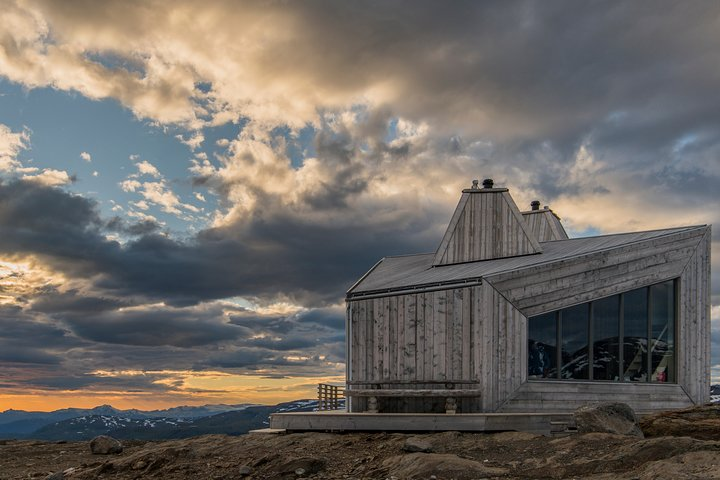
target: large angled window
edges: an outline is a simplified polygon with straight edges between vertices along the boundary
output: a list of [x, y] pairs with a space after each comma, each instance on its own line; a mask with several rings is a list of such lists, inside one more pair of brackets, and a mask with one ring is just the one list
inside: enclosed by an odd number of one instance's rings
[[530, 379], [554, 379], [665, 383], [676, 381], [675, 365], [676, 293], [676, 280], [672, 280], [529, 318], [528, 345], [528, 375]]

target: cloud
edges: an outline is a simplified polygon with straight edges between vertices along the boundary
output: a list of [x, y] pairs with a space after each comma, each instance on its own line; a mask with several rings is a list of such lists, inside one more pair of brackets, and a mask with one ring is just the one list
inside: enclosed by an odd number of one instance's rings
[[148, 175], [157, 178], [161, 178], [162, 176], [157, 168], [149, 162], [145, 160], [137, 163], [136, 165], [140, 174], [143, 175]]
[[204, 141], [204, 135], [199, 131], [194, 131], [190, 136], [186, 137], [182, 135], [176, 135], [175, 139], [176, 138], [182, 143], [186, 145], [193, 151], [197, 150], [201, 146]]
[[87, 152], [84, 151], [80, 153], [80, 158], [89, 163], [93, 160], [92, 159], [91, 155]]
[[653, 129], [652, 122], [668, 122], [667, 108], [682, 98], [685, 118], [686, 130], [693, 123], [691, 111], [709, 113], [713, 110], [696, 99], [712, 97], [712, 75], [717, 53], [713, 48], [715, 5], [704, 4], [682, 9], [671, 2], [650, 10], [644, 5], [560, 4], [541, 8], [524, 1], [503, 6], [460, 1], [451, 8], [432, 2], [414, 2], [411, 11], [394, 3], [366, 5], [313, 2], [288, 5], [249, 1], [240, 11], [229, 1], [200, 6], [188, 0], [157, 8], [106, 1], [102, 8], [80, 2], [40, 2], [9, 4], [4, 13], [4, 76], [31, 87], [45, 86], [79, 91], [90, 98], [115, 97], [142, 118], [187, 125], [218, 124], [247, 116], [261, 125], [289, 125], [295, 128], [318, 121], [317, 111], [365, 103], [373, 106], [392, 105], [397, 115], [414, 121], [425, 120], [453, 133], [490, 135], [495, 138], [561, 138], [568, 141], [591, 129], [596, 120], [624, 110], [632, 118], [647, 118], [636, 127]]
[[[51, 325], [64, 335], [57, 350], [29, 344], [24, 361], [16, 348], [6, 352], [18, 362], [44, 359], [50, 380], [59, 360], [74, 372], [58, 383], [91, 385], [94, 377], [80, 366], [90, 358], [110, 369], [114, 363], [141, 368], [142, 362], [201, 369], [234, 368], [276, 376], [334, 371], [344, 353], [340, 302], [347, 287], [382, 256], [434, 250], [463, 188], [474, 178], [491, 177], [510, 189], [521, 209], [537, 198], [557, 211], [572, 234], [651, 229], [687, 224], [720, 223], [716, 185], [720, 184], [717, 79], [716, 6], [712, 4], [558, 4], [457, 2], [450, 7], [433, 2], [355, 4], [319, 1], [298, 3], [247, 2], [240, 10], [231, 1], [200, 5], [189, 0], [151, 6], [124, 2], [7, 2], [0, 14], [0, 75], [25, 87], [75, 91], [91, 99], [111, 98], [189, 146], [193, 158], [190, 175], [198, 202], [213, 194], [209, 228], [170, 235], [153, 214], [161, 212], [186, 218], [206, 213], [181, 198], [155, 165], [132, 154], [137, 170], [120, 182], [120, 189], [134, 195], [123, 220], [101, 219], [97, 203], [46, 185], [64, 185], [73, 179], [65, 171], [22, 167], [17, 155], [30, 148], [28, 129], [18, 132], [0, 124], [0, 170], [34, 181], [0, 183], [0, 256], [46, 265], [50, 285], [12, 291], [7, 298], [23, 306], [26, 322]], [[720, 297], [720, 233], [716, 228], [713, 246], [713, 326]], [[295, 305], [293, 312], [261, 314], [259, 308], [282, 301]], [[234, 122], [238, 135], [219, 139], [212, 127]], [[259, 310], [249, 313], [223, 300], [240, 296]], [[136, 334], [149, 321], [147, 338]]]
[[0, 173], [10, 173], [22, 168], [22, 164], [17, 159], [18, 154], [23, 150], [28, 149], [30, 145], [30, 134], [27, 128], [20, 132], [14, 132], [7, 126], [0, 123]]
[[60, 186], [69, 184], [75, 181], [74, 176], [68, 175], [66, 171], [51, 169], [43, 169], [40, 173], [32, 175], [25, 175], [21, 178], [26, 181], [46, 186]]

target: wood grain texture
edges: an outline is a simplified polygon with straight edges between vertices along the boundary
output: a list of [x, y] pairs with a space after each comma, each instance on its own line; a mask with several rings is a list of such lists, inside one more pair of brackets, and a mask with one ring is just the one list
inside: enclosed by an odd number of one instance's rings
[[[351, 318], [349, 337], [352, 354], [349, 359], [352, 379], [348, 386], [349, 396], [353, 396], [352, 390], [362, 389], [364, 384], [380, 385], [384, 388], [397, 389], [409, 388], [422, 390], [443, 388], [446, 382], [457, 384], [457, 388], [482, 390], [483, 395], [477, 395], [474, 402], [462, 405], [465, 412], [494, 411], [526, 378], [523, 348], [527, 342], [527, 320], [488, 284], [470, 287], [382, 298], [351, 301], [349, 310]], [[407, 398], [407, 411], [424, 409], [422, 399]], [[361, 404], [352, 401], [351, 410]]]
[[702, 404], [709, 401], [710, 379], [710, 332], [711, 328], [710, 301], [710, 272], [711, 232], [709, 226], [681, 275], [679, 281], [679, 304], [677, 309], [679, 316], [678, 336], [676, 340], [676, 350], [678, 370], [678, 381], [683, 387], [694, 404]]
[[691, 231], [655, 239], [636, 244], [585, 255], [561, 261], [543, 264], [515, 271], [492, 275], [485, 278], [491, 284], [526, 316], [532, 316], [656, 283], [677, 277], [681, 274], [705, 233], [702, 228]]
[[492, 189], [485, 191], [481, 189], [471, 193], [464, 192], [436, 253], [433, 265], [443, 265], [539, 253], [542, 249], [538, 241], [510, 196], [505, 189]]
[[680, 385], [640, 383], [537, 381], [523, 383], [497, 411], [502, 412], [570, 412], [590, 402], [623, 402], [629, 405], [638, 413], [648, 413], [654, 411], [691, 406], [693, 403]]
[[550, 209], [539, 210], [522, 212], [523, 217], [534, 237], [540, 242], [568, 239], [569, 238], [562, 224], [556, 215]]

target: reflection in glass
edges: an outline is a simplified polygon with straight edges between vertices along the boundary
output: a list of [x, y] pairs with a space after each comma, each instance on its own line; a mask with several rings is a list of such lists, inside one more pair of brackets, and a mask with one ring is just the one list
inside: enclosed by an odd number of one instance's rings
[[528, 373], [530, 378], [590, 379], [604, 381], [647, 382], [676, 382], [676, 361], [674, 343], [676, 324], [676, 282], [672, 280], [533, 317], [528, 320]]
[[561, 310], [560, 313], [561, 325], [562, 353], [561, 378], [566, 379], [589, 379], [588, 342], [588, 304], [582, 304]]
[[592, 326], [593, 350], [593, 380], [607, 380], [616, 381], [620, 380], [619, 369], [620, 348], [619, 343], [620, 334], [619, 329], [619, 317], [620, 295], [613, 296], [592, 302], [593, 321]]
[[661, 284], [653, 285], [650, 289], [652, 325], [650, 346], [651, 350], [652, 372], [650, 380], [654, 382], [674, 382], [674, 295], [673, 280]]
[[555, 378], [557, 375], [556, 365], [557, 339], [557, 328], [556, 313], [552, 312], [532, 318], [529, 324], [528, 349], [528, 374], [530, 378]]
[[625, 381], [642, 382], [647, 381], [647, 352], [648, 320], [647, 288], [642, 288], [625, 293], [623, 297], [624, 331], [624, 348], [623, 375]]

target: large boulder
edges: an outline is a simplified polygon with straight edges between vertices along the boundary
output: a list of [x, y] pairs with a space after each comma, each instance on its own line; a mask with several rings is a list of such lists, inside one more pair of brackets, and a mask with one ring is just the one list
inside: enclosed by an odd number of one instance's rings
[[109, 436], [101, 435], [92, 439], [90, 443], [90, 449], [93, 454], [99, 454], [103, 455], [110, 454], [118, 454], [123, 452], [123, 446], [121, 442]]
[[402, 448], [406, 452], [418, 452], [429, 453], [433, 451], [433, 447], [431, 443], [426, 439], [421, 437], [413, 436], [407, 438]]
[[624, 403], [614, 402], [606, 402], [585, 405], [577, 409], [574, 413], [574, 418], [579, 433], [599, 432], [633, 436], [644, 438], [643, 431], [639, 428], [637, 418], [632, 408], [628, 405]]
[[704, 440], [720, 440], [720, 404], [710, 404], [706, 405], [656, 413], [645, 417], [640, 422], [640, 426], [646, 437], [671, 436], [687, 436]]

